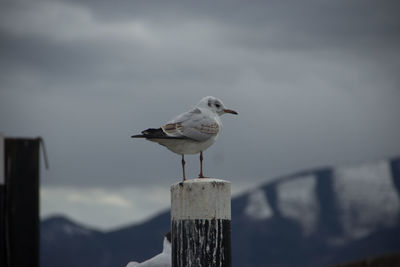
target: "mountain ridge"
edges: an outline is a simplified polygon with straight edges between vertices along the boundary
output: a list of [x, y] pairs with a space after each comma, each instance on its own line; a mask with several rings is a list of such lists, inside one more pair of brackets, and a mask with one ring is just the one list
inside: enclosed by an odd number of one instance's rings
[[[232, 234], [233, 266], [304, 266], [322, 266], [400, 250], [400, 241], [394, 237], [400, 236], [400, 157], [355, 166], [315, 168], [279, 178], [236, 196], [232, 200]], [[103, 232], [90, 229], [78, 230], [74, 227], [58, 227], [60, 237], [50, 240], [43, 235], [41, 239], [42, 267], [60, 266], [60, 260], [78, 267], [92, 265], [108, 267], [115, 266], [124, 266], [130, 261], [143, 261], [159, 253], [162, 249], [163, 236], [169, 230], [170, 222], [169, 209], [156, 215], [145, 222], [126, 226], [110, 231]], [[41, 224], [44, 233], [51, 228], [48, 219]], [[81, 258], [72, 256], [81, 248]], [[75, 235], [64, 235], [69, 231]], [[77, 223], [75, 227], [85, 227]], [[55, 225], [58, 220], [52, 220]]]

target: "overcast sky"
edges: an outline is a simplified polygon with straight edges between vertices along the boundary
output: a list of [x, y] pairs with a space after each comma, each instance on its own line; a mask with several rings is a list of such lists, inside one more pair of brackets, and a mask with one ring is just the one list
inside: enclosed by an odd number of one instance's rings
[[[239, 112], [239, 116], [223, 115], [223, 131], [216, 143], [204, 153], [204, 175], [232, 181], [234, 192], [239, 192], [278, 176], [312, 167], [357, 163], [400, 155], [400, 7], [397, 1], [340, 0], [274, 1], [82, 1], [0, 0], [0, 130], [5, 136], [44, 137], [50, 161], [50, 170], [42, 172], [42, 216], [61, 212], [79, 221], [104, 229], [143, 220], [168, 207], [170, 185], [181, 180], [180, 157], [162, 147], [144, 140], [132, 140], [129, 136], [149, 127], [158, 127], [176, 115], [187, 110], [204, 96], [211, 95], [221, 98], [226, 106]], [[198, 156], [187, 156], [188, 177], [197, 177], [199, 170]]]

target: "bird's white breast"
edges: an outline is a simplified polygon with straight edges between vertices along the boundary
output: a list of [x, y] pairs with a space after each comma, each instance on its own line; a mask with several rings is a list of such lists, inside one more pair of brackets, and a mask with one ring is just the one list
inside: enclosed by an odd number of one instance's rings
[[156, 142], [166, 147], [171, 151], [178, 154], [196, 154], [202, 152], [200, 151], [204, 151], [214, 143], [218, 135], [219, 134], [217, 134], [204, 141], [201, 142], [188, 139], [159, 139], [153, 140]]

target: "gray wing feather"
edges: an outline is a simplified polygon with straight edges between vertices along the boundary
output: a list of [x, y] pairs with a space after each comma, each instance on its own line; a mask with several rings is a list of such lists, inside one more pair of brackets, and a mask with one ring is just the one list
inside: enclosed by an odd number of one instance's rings
[[213, 117], [208, 116], [204, 115], [202, 111], [198, 107], [191, 110], [178, 116], [166, 124], [162, 128], [167, 135], [177, 137], [186, 137], [198, 141], [205, 141], [214, 136], [218, 134], [220, 128], [217, 120]]

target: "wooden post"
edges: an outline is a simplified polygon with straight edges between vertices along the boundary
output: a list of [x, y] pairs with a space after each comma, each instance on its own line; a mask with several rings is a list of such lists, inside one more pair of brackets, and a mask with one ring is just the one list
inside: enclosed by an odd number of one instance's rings
[[5, 162], [4, 137], [0, 132], [0, 266], [8, 266], [7, 257], [7, 247], [6, 236], [7, 238], [6, 231], [6, 213], [5, 215], [6, 207], [6, 198], [5, 175]]
[[192, 179], [172, 185], [171, 188], [171, 212], [172, 254], [172, 267], [202, 266], [207, 267], [217, 266], [226, 267], [231, 267], [231, 183], [223, 180], [208, 178]]
[[5, 247], [5, 257], [0, 261], [6, 261], [5, 265], [0, 264], [0, 266], [15, 267], [39, 267], [39, 164], [40, 138], [5, 138], [4, 148], [5, 150], [5, 195], [2, 213], [4, 214], [1, 222], [4, 226], [5, 231], [4, 235]]

